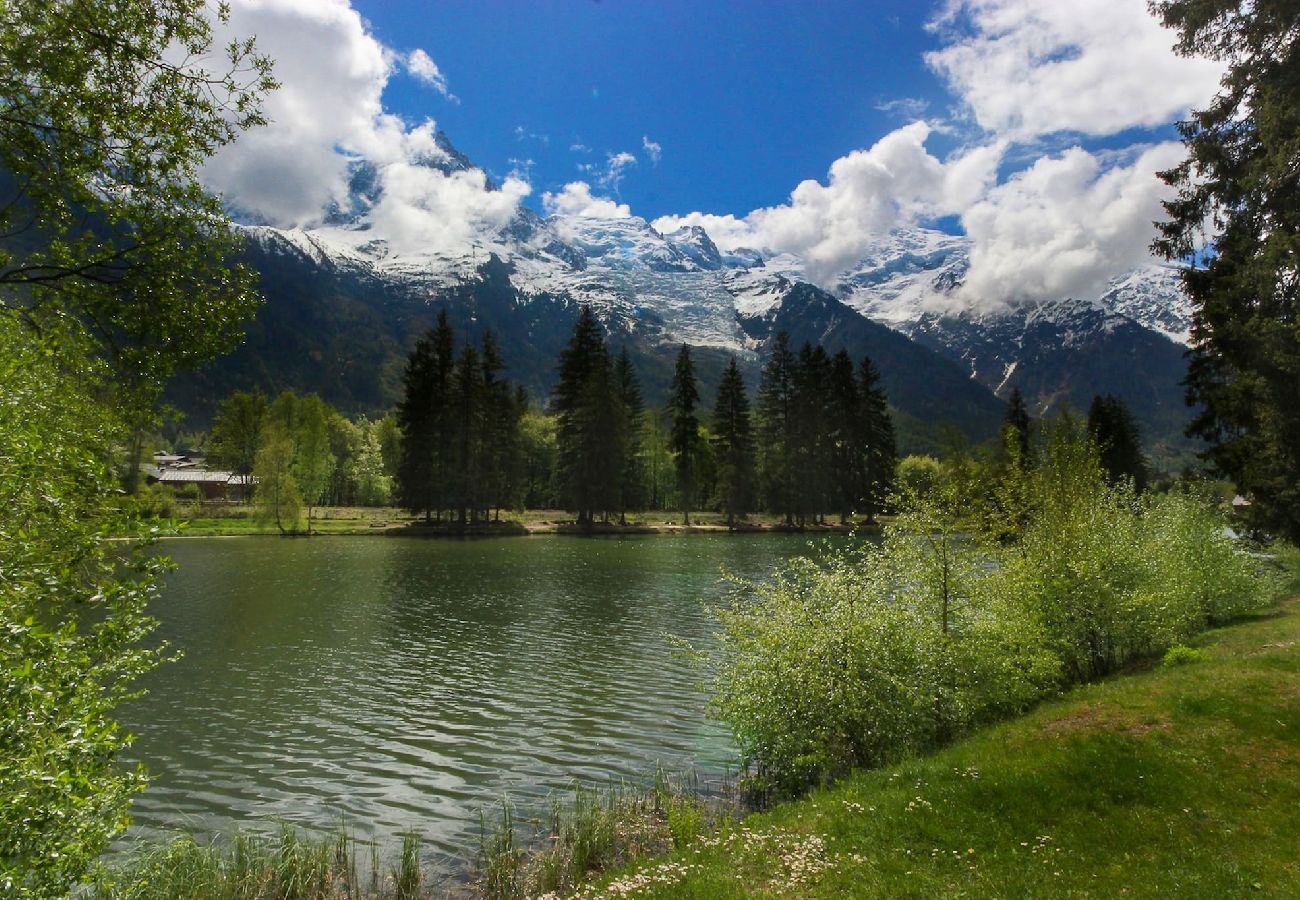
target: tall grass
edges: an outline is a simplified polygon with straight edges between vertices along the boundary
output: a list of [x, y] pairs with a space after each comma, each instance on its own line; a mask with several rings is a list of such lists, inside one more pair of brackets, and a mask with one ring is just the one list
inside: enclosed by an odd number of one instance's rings
[[202, 898], [206, 900], [345, 900], [390, 897], [399, 900], [418, 897], [424, 881], [419, 858], [419, 841], [414, 834], [404, 835], [401, 853], [388, 878], [384, 877], [377, 845], [369, 843], [366, 875], [358, 865], [357, 855], [363, 844], [343, 829], [333, 836], [307, 836], [286, 825], [277, 835], [241, 833], [225, 844], [200, 844], [188, 835], [158, 846], [146, 847], [126, 863], [112, 867], [102, 866], [90, 885], [89, 895], [99, 900], [174, 900], [178, 898]]
[[728, 784], [717, 794], [707, 795], [693, 779], [671, 779], [660, 770], [650, 786], [614, 784], [600, 790], [575, 784], [570, 798], [554, 800], [550, 816], [527, 835], [514, 818], [512, 807], [503, 801], [497, 822], [482, 822], [477, 889], [485, 896], [497, 900], [569, 893], [597, 873], [690, 844], [735, 819], [737, 797]]

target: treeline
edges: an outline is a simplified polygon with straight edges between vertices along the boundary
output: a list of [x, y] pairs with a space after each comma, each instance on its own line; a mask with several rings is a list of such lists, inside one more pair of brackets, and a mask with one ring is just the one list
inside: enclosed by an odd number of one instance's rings
[[284, 530], [293, 531], [303, 507], [310, 525], [316, 506], [399, 506], [429, 522], [461, 527], [499, 519], [502, 510], [563, 509], [572, 512], [580, 525], [627, 521], [627, 513], [678, 509], [688, 524], [691, 510], [715, 510], [733, 526], [756, 511], [778, 515], [792, 528], [825, 523], [829, 517], [875, 519], [892, 491], [897, 457], [892, 419], [872, 361], [806, 344], [796, 352], [781, 333], [751, 397], [734, 357], [722, 375], [711, 411], [703, 407], [691, 349], [681, 346], [666, 403], [657, 407], [647, 405], [628, 349], [612, 350], [595, 315], [585, 306], [557, 363], [557, 382], [543, 409], [532, 403], [523, 388], [503, 376], [506, 364], [490, 331], [477, 342], [458, 338], [445, 313], [414, 346], [403, 373], [403, 393], [396, 410], [380, 419], [348, 419], [316, 395], [282, 392], [272, 400], [259, 390], [233, 392], [221, 402], [206, 444], [210, 466], [254, 476], [257, 504]]
[[594, 314], [585, 306], [558, 361], [557, 379], [546, 415], [529, 408], [524, 391], [499, 375], [505, 365], [489, 332], [478, 349], [468, 342], [459, 346], [444, 314], [408, 358], [397, 422], [403, 439], [396, 491], [401, 505], [433, 522], [446, 517], [460, 525], [471, 524], [506, 507], [560, 507], [574, 512], [579, 525], [625, 520], [629, 510], [680, 508], [688, 525], [691, 509], [714, 508], [726, 514], [729, 525], [760, 509], [782, 515], [792, 527], [824, 522], [826, 515], [875, 517], [891, 489], [896, 456], [893, 427], [876, 368], [865, 358], [856, 365], [845, 351], [834, 356], [808, 343], [796, 354], [783, 333], [763, 373], [754, 410], [734, 358], [723, 375], [711, 417], [700, 410], [700, 390], [689, 346], [680, 349], [667, 401], [663, 409], [647, 409], [627, 348], [614, 355]]

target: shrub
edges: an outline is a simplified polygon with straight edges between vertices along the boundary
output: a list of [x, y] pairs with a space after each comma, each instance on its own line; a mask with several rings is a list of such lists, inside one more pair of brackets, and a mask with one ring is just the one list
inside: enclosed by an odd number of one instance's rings
[[718, 614], [722, 629], [712, 671], [714, 712], [732, 726], [754, 787], [796, 791], [859, 766], [873, 766], [941, 743], [980, 723], [1019, 712], [1061, 686], [1107, 674], [1136, 657], [1160, 653], [1209, 625], [1260, 607], [1270, 594], [1252, 559], [1234, 544], [1209, 508], [1186, 493], [1137, 499], [1129, 485], [1108, 485], [1091, 442], [1068, 420], [1049, 427], [1036, 467], [1011, 466], [994, 475], [967, 460], [958, 477], [939, 479], [922, 492], [904, 488], [900, 514], [880, 545], [787, 565], [765, 584], [745, 584]]
[[1200, 662], [1208, 657], [1204, 650], [1181, 645], [1176, 645], [1167, 650], [1162, 661], [1162, 667], [1173, 667]]

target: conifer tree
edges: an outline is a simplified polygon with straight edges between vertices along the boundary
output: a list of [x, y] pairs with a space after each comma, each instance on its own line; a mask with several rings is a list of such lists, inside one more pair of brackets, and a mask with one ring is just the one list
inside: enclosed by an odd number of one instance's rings
[[1194, 308], [1188, 380], [1189, 397], [1200, 406], [1189, 432], [1208, 440], [1207, 460], [1253, 500], [1248, 512], [1257, 525], [1300, 543], [1300, 296], [1297, 262], [1300, 255], [1300, 6], [1294, 0], [1163, 0], [1150, 4], [1158, 17], [1179, 35], [1178, 52], [1218, 60], [1226, 69], [1217, 97], [1178, 126], [1189, 157], [1159, 176], [1179, 193], [1164, 205], [1169, 217], [1152, 249], [1170, 259], [1196, 261], [1182, 269], [1182, 284]]
[[885, 393], [880, 384], [880, 373], [868, 356], [864, 356], [859, 367], [858, 383], [868, 459], [866, 490], [861, 501], [861, 511], [872, 521], [882, 509], [893, 489], [898, 457], [895, 432]]
[[616, 362], [614, 375], [623, 417], [622, 467], [620, 473], [619, 504], [620, 524], [626, 524], [626, 510], [637, 509], [644, 505], [644, 481], [642, 459], [643, 446], [642, 431], [645, 408], [638, 379], [628, 350], [625, 346], [621, 351]]
[[695, 412], [699, 397], [689, 346], [683, 343], [678, 355], [670, 388], [668, 405], [672, 418], [672, 430], [670, 445], [674, 458], [679, 500], [682, 508], [684, 524], [690, 526], [689, 512], [695, 497], [700, 437], [699, 422]]
[[589, 306], [583, 306], [569, 343], [561, 353], [558, 376], [551, 398], [551, 409], [556, 417], [557, 485], [562, 501], [574, 511], [579, 525], [591, 525], [599, 498], [604, 492], [601, 485], [593, 483], [592, 472], [598, 468], [602, 447], [601, 435], [597, 431], [601, 395], [590, 387], [594, 374], [609, 371], [609, 358], [601, 328]]
[[1094, 397], [1088, 412], [1087, 429], [1097, 446], [1101, 464], [1105, 470], [1109, 481], [1113, 484], [1131, 480], [1136, 491], [1140, 492], [1145, 489], [1148, 479], [1148, 467], [1141, 444], [1140, 433], [1134, 417], [1120, 398], [1110, 394]]
[[793, 380], [794, 387], [795, 433], [794, 459], [796, 510], [797, 521], [801, 528], [811, 519], [815, 525], [819, 520], [827, 500], [827, 475], [830, 461], [827, 414], [830, 361], [823, 347], [805, 343], [797, 357]]
[[737, 516], [744, 517], [752, 507], [756, 477], [755, 472], [754, 441], [747, 393], [734, 355], [720, 382], [713, 418], [714, 442], [717, 471], [717, 492], [722, 512], [726, 515], [728, 527], [734, 527]]
[[869, 454], [869, 432], [852, 360], [847, 351], [842, 349], [831, 360], [828, 388], [828, 405], [829, 477], [830, 497], [837, 509], [842, 525], [868, 492]]
[[479, 355], [472, 343], [466, 342], [457, 360], [453, 374], [452, 403], [456, 427], [452, 434], [451, 485], [458, 525], [463, 527], [476, 522], [481, 506], [481, 486], [483, 463], [484, 387]]
[[758, 395], [758, 436], [760, 475], [766, 506], [773, 511], [784, 515], [787, 525], [793, 525], [795, 482], [795, 442], [794, 381], [795, 357], [790, 349], [788, 333], [782, 331], [777, 335], [768, 361], [763, 370]]
[[399, 460], [397, 470], [397, 496], [399, 504], [414, 514], [423, 514], [427, 523], [432, 520], [434, 511], [440, 509], [435, 481], [435, 446], [438, 440], [437, 373], [439, 362], [432, 331], [419, 340], [409, 356], [403, 376], [403, 395], [397, 407], [397, 425], [401, 435]]

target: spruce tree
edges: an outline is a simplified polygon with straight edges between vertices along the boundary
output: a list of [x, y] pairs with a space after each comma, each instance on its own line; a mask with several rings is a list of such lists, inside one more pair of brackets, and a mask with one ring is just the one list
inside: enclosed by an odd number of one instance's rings
[[822, 347], [805, 343], [797, 358], [793, 375], [794, 393], [794, 461], [796, 510], [797, 522], [802, 528], [810, 519], [815, 524], [819, 522], [827, 501], [830, 460], [830, 442], [827, 436], [830, 365], [830, 359]]
[[787, 525], [793, 525], [795, 482], [795, 447], [794, 380], [795, 358], [789, 346], [789, 334], [783, 331], [777, 335], [768, 361], [763, 370], [758, 395], [758, 444], [761, 482], [767, 508], [784, 516]]
[[683, 343], [677, 357], [674, 374], [670, 387], [668, 406], [672, 417], [671, 450], [674, 456], [679, 501], [682, 508], [684, 525], [690, 526], [689, 513], [695, 495], [700, 437], [698, 419], [695, 412], [699, 397], [689, 346]]
[[1138, 493], [1145, 489], [1148, 479], [1148, 467], [1141, 444], [1140, 433], [1134, 417], [1120, 398], [1109, 394], [1094, 397], [1088, 412], [1087, 429], [1098, 449], [1100, 461], [1112, 485], [1130, 480]]
[[1300, 543], [1300, 303], [1300, 280], [1296, 276], [1300, 247], [1300, 41], [1300, 6], [1293, 0], [1167, 0], [1151, 4], [1157, 16], [1179, 35], [1179, 53], [1213, 58], [1227, 67], [1217, 97], [1178, 126], [1189, 157], [1160, 177], [1179, 192], [1165, 207], [1168, 216], [1152, 249], [1170, 259], [1195, 262], [1182, 270], [1182, 284], [1194, 308], [1188, 381], [1189, 398], [1200, 406], [1189, 432], [1208, 441], [1207, 461], [1253, 500], [1248, 512], [1257, 525]]
[[864, 356], [859, 367], [858, 384], [868, 459], [866, 489], [861, 502], [861, 510], [872, 522], [883, 508], [893, 490], [898, 457], [895, 432], [886, 394], [880, 384], [880, 373], [868, 356]]
[[828, 405], [827, 438], [829, 445], [829, 473], [830, 499], [837, 509], [842, 525], [868, 492], [868, 469], [869, 433], [864, 415], [853, 363], [847, 351], [842, 349], [831, 360], [827, 394]]
[[435, 406], [436, 380], [438, 363], [433, 336], [431, 332], [418, 340], [408, 359], [403, 376], [403, 394], [397, 408], [397, 425], [401, 435], [399, 460], [397, 468], [397, 496], [399, 505], [416, 515], [423, 514], [426, 522], [431, 521], [437, 504], [435, 485], [435, 453], [437, 413]]
[[466, 342], [454, 368], [452, 402], [455, 426], [452, 435], [452, 460], [450, 489], [454, 500], [458, 525], [463, 528], [476, 522], [482, 505], [481, 496], [483, 465], [484, 396], [483, 373], [478, 353], [472, 343]]
[[737, 516], [744, 517], [750, 511], [753, 501], [756, 477], [755, 472], [754, 443], [748, 396], [734, 355], [720, 382], [713, 416], [714, 444], [717, 469], [717, 492], [722, 512], [726, 515], [728, 527], [734, 527]]
[[621, 524], [626, 524], [626, 510], [640, 508], [644, 503], [644, 480], [642, 460], [643, 441], [642, 435], [644, 404], [638, 379], [628, 350], [625, 346], [621, 351], [615, 365], [614, 377], [621, 404], [623, 440], [619, 493], [619, 518]]
[[556, 416], [557, 486], [562, 501], [575, 512], [579, 525], [591, 525], [598, 498], [604, 492], [590, 475], [597, 467], [601, 453], [601, 437], [597, 432], [601, 396], [589, 386], [594, 374], [609, 369], [609, 360], [602, 330], [589, 306], [582, 306], [569, 343], [561, 353], [557, 380], [551, 396], [551, 411]]

